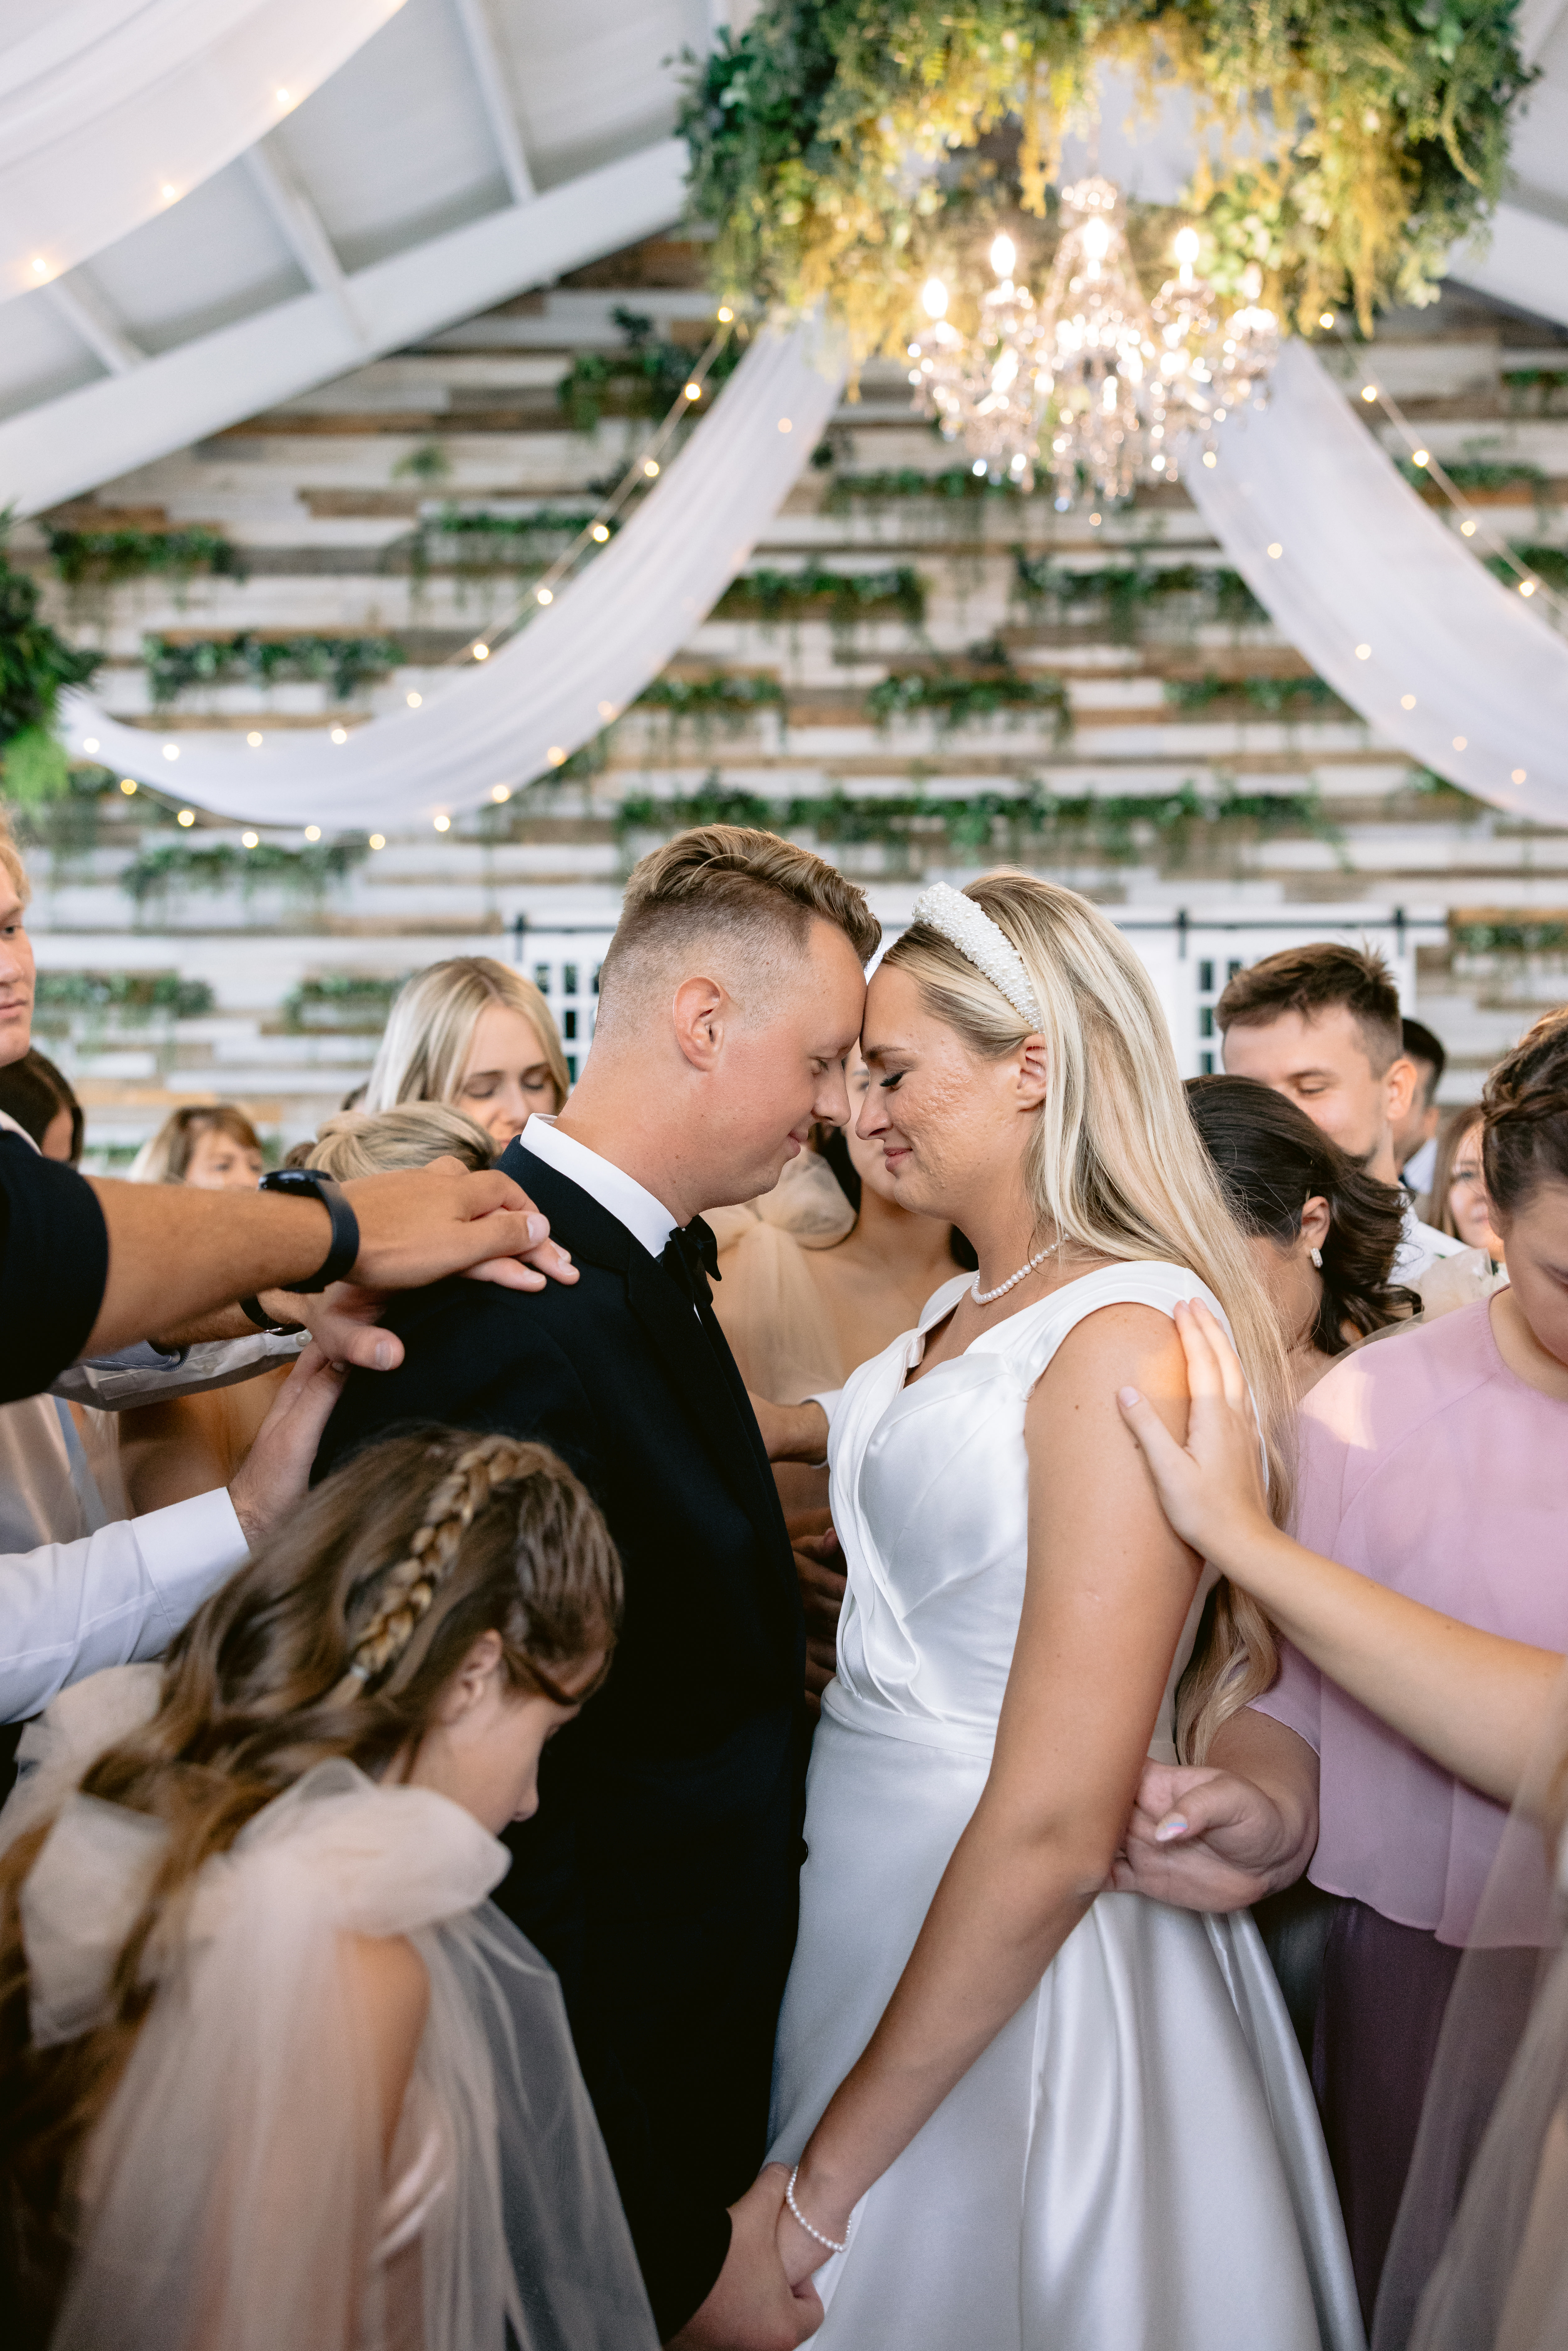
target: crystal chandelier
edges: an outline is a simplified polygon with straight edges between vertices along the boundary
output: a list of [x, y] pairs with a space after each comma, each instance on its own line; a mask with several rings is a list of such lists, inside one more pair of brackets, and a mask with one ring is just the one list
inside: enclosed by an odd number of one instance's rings
[[982, 298], [978, 328], [973, 339], [965, 337], [947, 320], [948, 292], [941, 278], [928, 279], [921, 297], [931, 325], [908, 349], [909, 376], [921, 413], [935, 419], [949, 443], [961, 438], [973, 455], [975, 474], [1010, 478], [1027, 492], [1034, 486], [1034, 457], [1048, 411], [1052, 381], [1043, 350], [1040, 317], [1028, 287], [1015, 284], [1016, 248], [1010, 237], [998, 234], [988, 255], [998, 280]]
[[1243, 305], [1227, 316], [1212, 287], [1196, 273], [1200, 235], [1188, 226], [1175, 238], [1177, 274], [1145, 302], [1123, 226], [1121, 193], [1097, 174], [1062, 189], [1063, 230], [1046, 294], [1039, 305], [1012, 275], [1017, 256], [1011, 239], [1000, 235], [990, 248], [997, 282], [982, 298], [977, 333], [968, 338], [949, 322], [947, 287], [933, 277], [922, 291], [930, 327], [907, 349], [917, 408], [971, 452], [975, 473], [1031, 488], [1043, 442], [1060, 510], [1072, 506], [1083, 482], [1102, 499], [1124, 499], [1138, 478], [1177, 479], [1177, 437], [1197, 432], [1212, 462], [1212, 434], [1236, 408], [1263, 403], [1281, 340], [1278, 320], [1260, 304], [1261, 275], [1253, 266], [1242, 279]]

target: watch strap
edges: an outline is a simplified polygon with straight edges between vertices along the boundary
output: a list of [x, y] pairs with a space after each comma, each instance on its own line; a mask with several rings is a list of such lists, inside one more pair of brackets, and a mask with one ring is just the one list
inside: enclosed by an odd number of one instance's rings
[[241, 1310], [258, 1330], [264, 1333], [280, 1335], [292, 1335], [303, 1330], [305, 1326], [298, 1322], [292, 1323], [278, 1322], [268, 1315], [256, 1297], [246, 1297], [237, 1301]]
[[315, 1274], [302, 1281], [275, 1285], [295, 1295], [315, 1293], [349, 1276], [360, 1255], [361, 1238], [357, 1217], [336, 1179], [320, 1171], [297, 1168], [274, 1170], [262, 1179], [260, 1189], [315, 1197], [327, 1208], [331, 1221], [330, 1244], [327, 1257]]

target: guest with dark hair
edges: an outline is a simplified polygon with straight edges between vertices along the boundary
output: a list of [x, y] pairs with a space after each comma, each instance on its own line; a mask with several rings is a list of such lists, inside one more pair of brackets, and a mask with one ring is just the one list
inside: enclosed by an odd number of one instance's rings
[[1390, 1280], [1404, 1228], [1405, 1202], [1398, 1189], [1373, 1179], [1285, 1096], [1251, 1080], [1216, 1075], [1187, 1081], [1188, 1108], [1235, 1212], [1252, 1243], [1254, 1257], [1278, 1311], [1298, 1395], [1304, 1395], [1356, 1339], [1409, 1316], [1417, 1301]]
[[1436, 1095], [1447, 1064], [1447, 1051], [1431, 1029], [1406, 1015], [1402, 1020], [1403, 1050], [1416, 1071], [1417, 1083], [1406, 1118], [1396, 1125], [1394, 1134], [1395, 1156], [1405, 1188], [1419, 1202], [1431, 1191], [1437, 1137], [1441, 1114]]
[[74, 1166], [79, 1164], [83, 1145], [84, 1122], [82, 1107], [68, 1080], [52, 1061], [33, 1047], [18, 1060], [0, 1068], [0, 1112], [36, 1142], [43, 1157]]
[[[1278, 1681], [1249, 1708], [1252, 1743], [1243, 1773], [1176, 1769], [1140, 1795], [1152, 1835], [1130, 1842], [1144, 1891], [1203, 1910], [1224, 1911], [1291, 1886], [1310, 1864], [1311, 1883], [1342, 1898], [1329, 1928], [1313, 2044], [1312, 2078], [1343, 2206], [1364, 2316], [1370, 2323], [1447, 2001], [1507, 1818], [1490, 1779], [1431, 1761], [1412, 1740], [1387, 1727], [1285, 1641]], [[1492, 1071], [1483, 1101], [1485, 1180], [1511, 1280], [1491, 1295], [1341, 1359], [1301, 1405], [1294, 1533], [1304, 1547], [1466, 1625], [1560, 1655], [1568, 1651], [1568, 1588], [1562, 1573], [1562, 1532], [1568, 1509], [1568, 1008], [1547, 1015]], [[1491, 1922], [1498, 1942], [1529, 1944], [1531, 1929]], [[1157, 1844], [1151, 1838], [1163, 1815], [1181, 1816]]]
[[[1398, 1173], [1394, 1137], [1407, 1117], [1418, 1086], [1416, 1066], [1406, 1051], [1397, 989], [1385, 962], [1374, 952], [1322, 940], [1279, 953], [1234, 974], [1215, 1008], [1227, 1074], [1250, 1077], [1285, 1095], [1376, 1180], [1394, 1185]], [[1408, 1212], [1395, 1278], [1415, 1282], [1433, 1261], [1458, 1247]]]

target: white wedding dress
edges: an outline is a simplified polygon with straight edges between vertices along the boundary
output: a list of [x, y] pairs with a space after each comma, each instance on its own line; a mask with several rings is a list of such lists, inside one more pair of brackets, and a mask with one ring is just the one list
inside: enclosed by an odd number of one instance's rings
[[[825, 2351], [1361, 2351], [1364, 2339], [1342, 2221], [1308, 2079], [1270, 1966], [1250, 1916], [1207, 1917], [1125, 1894], [1098, 1897], [1026, 2001], [854, 2211], [847, 2249], [816, 2274], [829, 2314], [817, 2341]], [[830, 1450], [833, 1517], [848, 1570], [835, 1679], [825, 1693], [810, 1771], [800, 1935], [780, 2021], [775, 2071], [772, 2155], [792, 2164], [892, 1996], [948, 1860], [986, 1782], [1024, 1594], [1027, 1555], [1026, 1402], [1061, 1342], [1086, 1314], [1116, 1301], [1218, 1303], [1195, 1276], [1169, 1264], [1136, 1263], [1101, 1269], [1010, 1316], [907, 1387], [904, 1377], [971, 1278], [963, 1275], [934, 1294], [915, 1332], [859, 1368], [835, 1412]], [[1211, 1577], [1207, 1574], [1177, 1647], [1153, 1756], [1174, 1762], [1170, 1715]]]

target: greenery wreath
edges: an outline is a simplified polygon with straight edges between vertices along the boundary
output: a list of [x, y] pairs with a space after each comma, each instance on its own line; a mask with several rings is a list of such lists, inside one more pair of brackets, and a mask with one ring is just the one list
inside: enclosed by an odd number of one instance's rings
[[914, 290], [931, 271], [965, 280], [964, 256], [1003, 208], [1049, 218], [1063, 129], [1092, 119], [1100, 68], [1129, 73], [1147, 110], [1174, 84], [1192, 93], [1200, 160], [1182, 211], [1205, 237], [1200, 268], [1227, 294], [1256, 266], [1269, 307], [1304, 330], [1327, 308], [1352, 302], [1365, 331], [1379, 303], [1431, 301], [1452, 245], [1482, 227], [1502, 185], [1510, 106], [1531, 77], [1515, 45], [1516, 0], [768, 0], [742, 35], [692, 60], [680, 127], [690, 146], [692, 207], [716, 229], [716, 286], [729, 299], [802, 310], [824, 300], [848, 328], [857, 356], [899, 350], [910, 328]]

